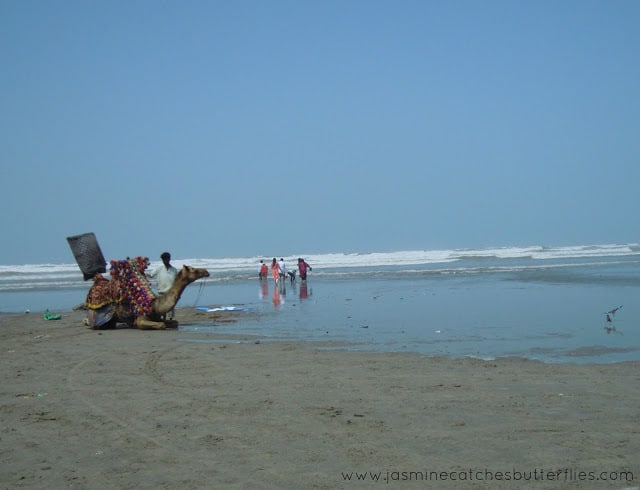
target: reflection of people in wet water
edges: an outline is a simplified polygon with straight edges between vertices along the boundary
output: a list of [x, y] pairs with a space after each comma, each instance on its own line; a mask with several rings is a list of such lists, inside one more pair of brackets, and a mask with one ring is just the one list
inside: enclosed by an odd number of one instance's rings
[[275, 287], [274, 289], [272, 302], [275, 307], [279, 307], [284, 301], [281, 297], [280, 295], [280, 291], [278, 287]]
[[307, 278], [307, 271], [312, 271], [312, 269], [306, 261], [302, 258], [298, 258], [298, 265], [299, 275], [302, 281], [305, 281]]
[[263, 299], [267, 297], [268, 295], [268, 281], [264, 280], [260, 281], [260, 298]]
[[311, 294], [308, 289], [306, 281], [302, 281], [300, 285], [299, 296], [301, 300], [306, 299], [307, 299], [310, 294]]

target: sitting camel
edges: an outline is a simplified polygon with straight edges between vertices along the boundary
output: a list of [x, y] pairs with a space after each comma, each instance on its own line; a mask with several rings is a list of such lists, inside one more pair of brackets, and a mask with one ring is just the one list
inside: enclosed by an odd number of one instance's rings
[[[166, 293], [157, 296], [153, 295], [148, 281], [142, 272], [146, 266], [145, 262], [146, 258], [138, 258], [119, 262], [136, 271], [136, 275], [124, 279], [113, 274], [110, 280], [105, 279], [100, 273], [95, 273], [93, 286], [89, 290], [85, 304], [89, 310], [89, 314], [84, 323], [95, 329], [114, 328], [118, 322], [140, 329], [154, 329], [177, 328], [178, 322], [174, 320], [166, 320], [166, 314], [176, 306], [186, 286], [198, 279], [209, 276], [209, 272], [205, 269], [192, 267], [185, 265], [178, 273], [171, 289]], [[137, 262], [138, 266], [130, 266]], [[116, 263], [112, 261], [112, 266]]]

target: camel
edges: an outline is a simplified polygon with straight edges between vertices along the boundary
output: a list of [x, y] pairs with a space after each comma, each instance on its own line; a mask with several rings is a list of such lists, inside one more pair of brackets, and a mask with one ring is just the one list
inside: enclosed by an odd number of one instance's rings
[[[174, 320], [167, 320], [166, 316], [177, 304], [186, 286], [198, 279], [209, 276], [209, 272], [205, 269], [192, 267], [184, 265], [178, 273], [171, 289], [166, 293], [153, 297], [145, 309], [146, 313], [141, 313], [139, 308], [132, 307], [132, 303], [123, 296], [123, 289], [114, 276], [108, 281], [98, 272], [94, 277], [94, 284], [90, 289], [85, 303], [90, 312], [84, 324], [96, 329], [114, 328], [117, 323], [124, 323], [129, 326], [144, 330], [154, 329], [177, 328], [179, 323]], [[145, 276], [144, 280], [148, 283]]]

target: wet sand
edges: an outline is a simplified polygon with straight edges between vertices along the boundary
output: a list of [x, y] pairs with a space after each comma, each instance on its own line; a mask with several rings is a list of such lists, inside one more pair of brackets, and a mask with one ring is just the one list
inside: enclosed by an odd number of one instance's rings
[[[83, 311], [66, 312], [60, 321], [46, 321], [37, 313], [0, 318], [1, 376], [0, 488], [183, 488], [280, 488], [303, 489], [368, 488], [388, 483], [393, 488], [634, 488], [640, 486], [640, 362], [599, 365], [546, 364], [518, 359], [490, 361], [438, 358], [409, 354], [353, 352], [318, 343], [267, 343], [243, 336], [123, 329], [93, 332], [82, 325]], [[178, 310], [178, 320], [228, 323], [229, 316]]]

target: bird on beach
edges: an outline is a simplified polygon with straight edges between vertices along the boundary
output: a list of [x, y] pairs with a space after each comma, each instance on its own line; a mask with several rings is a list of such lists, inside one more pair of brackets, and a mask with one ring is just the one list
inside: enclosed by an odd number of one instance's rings
[[605, 313], [605, 324], [604, 329], [607, 334], [614, 333], [618, 333], [614, 324], [613, 323], [613, 318], [617, 311], [621, 309], [623, 305], [619, 305], [621, 306], [614, 308], [610, 310]]
[[612, 317], [614, 317], [617, 311], [621, 309], [623, 305], [619, 306], [610, 310], [605, 313], [604, 312], [605, 316], [606, 323], [612, 323]]
[[623, 306], [624, 305], [620, 305], [620, 306], [608, 311], [607, 314], [609, 315], [615, 316], [616, 312], [622, 308]]

